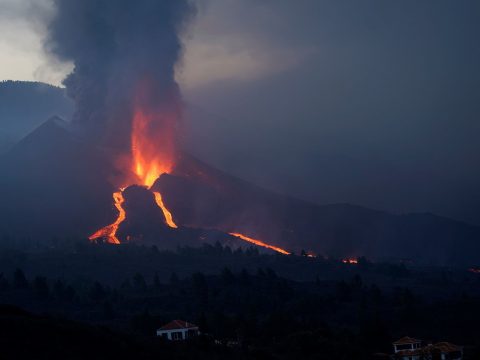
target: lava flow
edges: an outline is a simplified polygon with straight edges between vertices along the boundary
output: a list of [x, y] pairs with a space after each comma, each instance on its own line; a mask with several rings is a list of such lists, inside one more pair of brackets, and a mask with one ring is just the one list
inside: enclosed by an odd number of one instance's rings
[[290, 255], [291, 254], [287, 251], [281, 248], [275, 246], [269, 245], [259, 240], [251, 238], [242, 234], [238, 233], [228, 233], [233, 236], [234, 236], [243, 240], [254, 244], [258, 246], [264, 247], [286, 255]]
[[[176, 157], [175, 147], [175, 124], [176, 118], [175, 111], [153, 111], [147, 106], [141, 106], [137, 104], [132, 119], [131, 136], [130, 161], [128, 171], [136, 175], [137, 183], [142, 185], [151, 190], [154, 183], [162, 174], [169, 174], [173, 169]], [[116, 234], [120, 224], [126, 219], [126, 213], [123, 207], [124, 200], [123, 189], [113, 194], [115, 205], [119, 213], [114, 223], [99, 230], [89, 237], [91, 241], [102, 237], [112, 244], [120, 244], [121, 242]], [[178, 228], [171, 213], [164, 202], [161, 193], [157, 191], [152, 191], [157, 205], [162, 211], [167, 226], [174, 229]], [[281, 248], [267, 244], [239, 233], [229, 233], [231, 235], [255, 245], [270, 249], [289, 256], [289, 252]]]
[[153, 192], [155, 199], [156, 203], [158, 206], [162, 211], [164, 215], [167, 225], [172, 228], [178, 228], [178, 227], [174, 221], [171, 213], [166, 207], [163, 201], [162, 196], [159, 192]]
[[92, 241], [97, 239], [102, 238], [106, 239], [108, 243], [115, 244], [120, 244], [120, 242], [116, 235], [119, 225], [124, 221], [126, 217], [126, 213], [123, 207], [124, 200], [123, 193], [123, 189], [120, 189], [120, 191], [113, 193], [114, 204], [118, 211], [119, 212], [117, 218], [114, 223], [111, 224], [102, 228], [90, 236], [88, 239]]
[[[168, 173], [172, 170], [175, 158], [174, 153], [173, 130], [173, 125], [174, 115], [146, 112], [141, 106], [135, 110], [133, 117], [132, 125], [130, 157], [131, 161], [130, 169], [136, 176], [138, 183], [150, 189], [154, 182], [163, 174]], [[126, 219], [126, 213], [122, 206], [125, 201], [121, 190], [113, 194], [115, 205], [119, 212], [117, 219], [114, 223], [99, 230], [89, 237], [91, 241], [102, 237], [112, 244], [120, 244], [121, 242], [116, 235], [119, 225]], [[162, 210], [167, 226], [173, 228], [177, 228], [172, 215], [166, 206], [159, 192], [153, 192], [157, 206]]]
[[[156, 179], [163, 174], [168, 174], [171, 170], [173, 166], [174, 153], [172, 139], [173, 135], [169, 133], [168, 128], [164, 129], [158, 136], [152, 136], [151, 129], [151, 124], [155, 122], [156, 117], [139, 110], [135, 114], [133, 121], [132, 135], [131, 137], [133, 165], [132, 170], [147, 188], [151, 188]], [[153, 192], [157, 206], [162, 210], [167, 225], [172, 228], [177, 228], [171, 213], [167, 208], [162, 198], [161, 192]], [[170, 121], [171, 117], [167, 116], [163, 116], [161, 123], [167, 125]]]

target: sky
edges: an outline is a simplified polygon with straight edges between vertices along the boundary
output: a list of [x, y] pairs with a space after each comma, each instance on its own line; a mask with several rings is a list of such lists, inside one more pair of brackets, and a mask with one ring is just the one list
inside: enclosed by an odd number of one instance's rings
[[[217, 0], [198, 0], [198, 17], [184, 35], [185, 52], [183, 62], [177, 66], [177, 78], [188, 106], [187, 126], [187, 142], [192, 151], [220, 168], [271, 189], [319, 203], [352, 203], [394, 212], [430, 212], [480, 224], [480, 158], [480, 67], [480, 21], [480, 3], [475, 0]], [[61, 64], [45, 54], [42, 47], [45, 21], [53, 12], [48, 0], [0, 0], [0, 79], [37, 80], [57, 84], [71, 68], [71, 64]]]

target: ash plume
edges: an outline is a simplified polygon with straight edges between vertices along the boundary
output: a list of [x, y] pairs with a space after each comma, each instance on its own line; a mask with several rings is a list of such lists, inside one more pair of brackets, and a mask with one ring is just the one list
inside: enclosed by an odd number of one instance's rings
[[180, 115], [180, 93], [174, 78], [174, 69], [181, 56], [182, 50], [180, 35], [185, 26], [195, 13], [195, 7], [187, 0], [53, 0], [57, 11], [49, 24], [47, 41], [45, 45], [48, 51], [61, 60], [74, 62], [74, 70], [64, 81], [69, 96], [75, 101], [76, 108], [72, 121], [73, 127], [84, 134], [88, 139], [109, 147], [125, 149], [129, 146], [132, 114], [135, 102], [158, 109], [166, 108], [168, 112]]

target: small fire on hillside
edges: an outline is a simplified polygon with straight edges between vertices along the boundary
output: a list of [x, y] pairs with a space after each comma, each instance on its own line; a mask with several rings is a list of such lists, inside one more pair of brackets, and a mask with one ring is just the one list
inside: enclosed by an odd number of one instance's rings
[[354, 265], [358, 264], [358, 259], [356, 258], [345, 258], [347, 259], [342, 259], [342, 263], [347, 264]]

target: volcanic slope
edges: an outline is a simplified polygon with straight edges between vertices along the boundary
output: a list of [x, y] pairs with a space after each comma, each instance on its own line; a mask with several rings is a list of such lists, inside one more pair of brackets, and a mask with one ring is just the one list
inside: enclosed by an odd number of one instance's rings
[[[395, 215], [348, 204], [318, 205], [274, 193], [224, 173], [187, 154], [181, 154], [173, 171], [160, 177], [152, 187], [152, 191], [160, 191], [179, 229], [167, 228], [163, 217], [155, 203], [153, 194], [143, 189], [126, 189], [127, 220], [119, 226], [119, 235], [123, 240], [130, 239], [138, 242], [155, 243], [162, 247], [173, 248], [179, 244], [194, 244], [204, 241], [216, 240], [251, 246], [251, 244], [224, 234], [237, 233], [298, 254], [303, 250], [316, 254], [338, 257], [352, 257], [365, 256], [371, 259], [410, 259], [418, 262], [441, 265], [473, 265], [480, 262], [480, 256], [475, 250], [480, 239], [480, 228], [430, 214]], [[68, 129], [68, 124], [58, 118], [52, 118], [31, 133], [0, 158], [2, 173], [0, 180], [0, 235], [20, 236], [38, 239], [67, 236], [87, 237], [101, 227], [114, 222], [118, 212], [113, 203], [112, 195], [117, 189], [109, 182], [115, 171], [105, 152], [78, 139]]]

